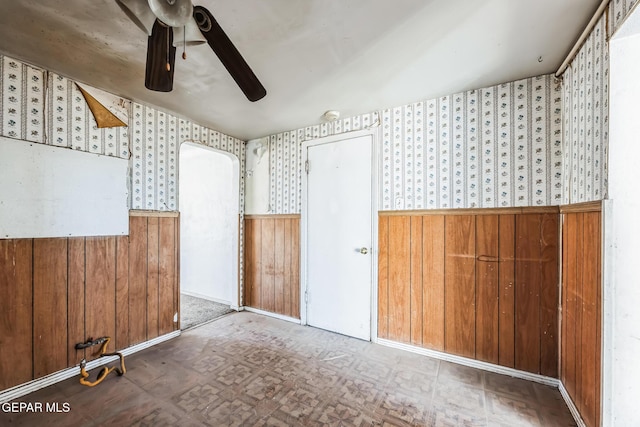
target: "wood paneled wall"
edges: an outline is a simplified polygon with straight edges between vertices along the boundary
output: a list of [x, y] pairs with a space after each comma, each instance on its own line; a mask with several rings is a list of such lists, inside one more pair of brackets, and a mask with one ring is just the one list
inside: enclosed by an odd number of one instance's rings
[[498, 209], [398, 212], [379, 213], [379, 232], [378, 337], [471, 358], [543, 375], [558, 377], [558, 270], [559, 216], [556, 208], [523, 209]]
[[594, 427], [600, 425], [601, 363], [601, 207], [599, 202], [563, 208], [562, 303], [561, 379], [587, 426]]
[[179, 222], [177, 214], [160, 214], [132, 211], [130, 217], [130, 236], [35, 239], [0, 239], [0, 391], [77, 364], [83, 358], [94, 359], [98, 346], [86, 351], [78, 351], [73, 347], [77, 343], [107, 335], [113, 338], [108, 350], [122, 349], [180, 328], [173, 318], [179, 307], [178, 270]]
[[266, 216], [245, 216], [244, 293], [244, 305], [255, 308], [295, 318], [300, 318], [300, 215], [268, 215]]

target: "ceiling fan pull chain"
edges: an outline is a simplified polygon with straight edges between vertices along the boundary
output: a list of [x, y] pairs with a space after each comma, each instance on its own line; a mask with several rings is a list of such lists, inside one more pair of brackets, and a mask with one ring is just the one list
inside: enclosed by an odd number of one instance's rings
[[183, 52], [182, 56], [183, 60], [185, 60], [187, 59], [186, 50], [186, 24], [183, 28]]
[[167, 52], [166, 59], [166, 65], [167, 71], [171, 71], [170, 58], [170, 33], [168, 30], [166, 39], [167, 41], [167, 45], [166, 54]]

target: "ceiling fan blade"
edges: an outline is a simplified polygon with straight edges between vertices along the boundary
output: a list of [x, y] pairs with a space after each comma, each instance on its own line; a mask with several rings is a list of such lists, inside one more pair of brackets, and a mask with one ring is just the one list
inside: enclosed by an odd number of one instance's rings
[[162, 92], [170, 92], [173, 87], [174, 70], [176, 49], [173, 45], [173, 29], [156, 20], [153, 26], [152, 33], [148, 38], [148, 42], [147, 57], [145, 75], [145, 87], [150, 90]]
[[200, 30], [206, 39], [209, 45], [238, 85], [248, 99], [253, 102], [263, 98], [266, 94], [266, 91], [253, 72], [229, 38], [208, 10], [201, 6], [194, 6], [193, 16], [197, 23]]

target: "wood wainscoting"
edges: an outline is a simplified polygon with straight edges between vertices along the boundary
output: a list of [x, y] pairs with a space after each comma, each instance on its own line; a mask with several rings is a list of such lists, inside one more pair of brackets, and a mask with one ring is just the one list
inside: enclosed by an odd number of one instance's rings
[[103, 336], [113, 337], [108, 351], [120, 350], [133, 345], [179, 329], [179, 324], [173, 320], [179, 308], [178, 270], [179, 266], [179, 219], [177, 213], [130, 211], [130, 236], [85, 237], [33, 239], [0, 239], [0, 391], [78, 364], [82, 358], [93, 359], [98, 348], [77, 351], [74, 347], [76, 343]]
[[557, 207], [545, 208], [473, 209], [396, 212], [380, 212], [379, 218], [378, 336], [385, 339], [449, 353], [551, 377], [557, 377], [558, 371], [559, 214]]
[[600, 426], [601, 366], [601, 316], [602, 311], [601, 264], [602, 249], [601, 228], [601, 202], [561, 207], [563, 220], [562, 237], [563, 244], [562, 269], [562, 328], [561, 351], [561, 370], [560, 379], [587, 426], [591, 427]]
[[254, 308], [298, 319], [300, 318], [300, 215], [245, 215], [244, 220], [244, 234], [245, 238], [244, 255], [244, 305]]

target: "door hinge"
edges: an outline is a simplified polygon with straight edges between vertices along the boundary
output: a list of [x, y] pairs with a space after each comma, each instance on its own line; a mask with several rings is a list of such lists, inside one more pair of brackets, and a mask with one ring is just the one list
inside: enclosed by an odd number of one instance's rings
[[309, 171], [309, 162], [307, 159], [305, 162], [305, 171], [308, 175]]
[[304, 297], [305, 303], [308, 303], [309, 301], [309, 295], [307, 291], [305, 291]]

